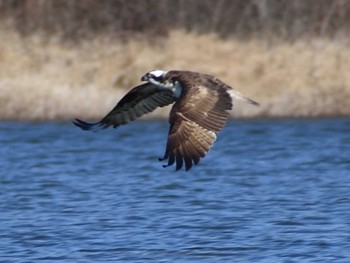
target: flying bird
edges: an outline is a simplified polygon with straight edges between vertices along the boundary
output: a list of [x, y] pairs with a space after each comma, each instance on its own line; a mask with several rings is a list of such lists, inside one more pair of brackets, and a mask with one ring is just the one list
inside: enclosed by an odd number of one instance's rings
[[96, 131], [102, 129], [112, 126], [116, 128], [121, 125], [128, 123], [145, 114], [153, 111], [158, 107], [163, 107], [170, 104], [175, 103], [170, 111], [169, 120], [170, 125], [165, 152], [163, 157], [158, 159], [161, 161], [167, 160], [168, 162], [163, 167], [172, 166], [176, 161], [176, 170], [181, 169], [185, 165], [186, 171], [190, 170], [193, 165], [197, 165], [200, 161], [206, 155], [216, 139], [219, 132], [225, 124], [229, 116], [229, 111], [233, 108], [233, 99], [239, 99], [254, 105], [260, 105], [252, 99], [246, 97], [231, 87], [215, 77], [205, 74], [189, 71], [169, 70], [171, 71], [157, 70], [153, 70], [145, 74], [141, 79], [144, 83], [131, 89], [103, 119], [95, 123], [90, 123], [77, 119], [72, 123], [84, 130], [92, 130]]

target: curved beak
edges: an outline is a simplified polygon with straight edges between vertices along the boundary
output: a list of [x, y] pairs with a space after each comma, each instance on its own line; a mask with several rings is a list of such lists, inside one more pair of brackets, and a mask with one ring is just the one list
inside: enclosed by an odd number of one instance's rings
[[141, 77], [141, 81], [148, 81], [149, 79], [147, 76], [147, 74]]

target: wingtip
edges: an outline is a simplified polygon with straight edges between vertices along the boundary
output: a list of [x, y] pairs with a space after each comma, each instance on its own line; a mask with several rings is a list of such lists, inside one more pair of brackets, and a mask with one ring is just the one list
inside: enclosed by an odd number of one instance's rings
[[76, 126], [82, 129], [83, 130], [92, 130], [96, 131], [96, 127], [101, 123], [89, 123], [76, 118], [72, 123]]
[[[173, 164], [165, 164], [161, 166], [164, 168], [166, 168], [172, 165]], [[176, 172], [180, 170], [181, 170], [182, 167], [178, 167], [178, 165], [175, 170]], [[162, 159], [163, 158], [159, 158], [160, 162]], [[190, 169], [186, 170], [188, 169], [185, 170], [187, 171]]]
[[82, 121], [76, 118], [72, 121], [73, 124], [79, 127], [81, 122], [82, 122]]
[[82, 128], [82, 124], [81, 123], [82, 121], [76, 118], [71, 122], [74, 124], [74, 125], [80, 128]]

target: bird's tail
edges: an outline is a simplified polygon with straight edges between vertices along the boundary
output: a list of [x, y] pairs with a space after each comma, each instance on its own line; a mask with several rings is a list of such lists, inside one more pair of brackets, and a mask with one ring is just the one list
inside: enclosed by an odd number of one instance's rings
[[238, 99], [247, 103], [251, 104], [255, 106], [260, 106], [260, 104], [252, 99], [245, 96], [239, 92], [233, 89], [231, 89], [230, 91], [229, 89], [229, 94], [230, 94], [233, 100]]

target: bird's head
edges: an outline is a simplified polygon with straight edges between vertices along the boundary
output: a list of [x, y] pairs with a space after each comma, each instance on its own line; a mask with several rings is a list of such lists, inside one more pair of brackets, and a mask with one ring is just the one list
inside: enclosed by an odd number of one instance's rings
[[163, 85], [164, 83], [164, 77], [168, 71], [160, 70], [153, 70], [146, 73], [146, 74], [142, 76], [141, 81], [147, 81], [153, 83], [151, 84], [159, 85]]
[[141, 81], [147, 81], [161, 89], [171, 89], [175, 98], [179, 98], [182, 92], [182, 88], [179, 82], [174, 78], [175, 77], [170, 74], [175, 72], [171, 71], [169, 76], [169, 71], [159, 70], [153, 70], [146, 73], [143, 77], [142, 75]]

